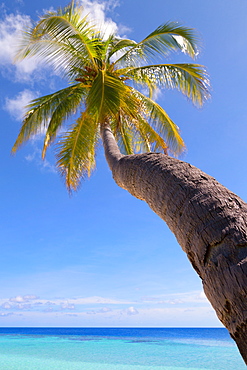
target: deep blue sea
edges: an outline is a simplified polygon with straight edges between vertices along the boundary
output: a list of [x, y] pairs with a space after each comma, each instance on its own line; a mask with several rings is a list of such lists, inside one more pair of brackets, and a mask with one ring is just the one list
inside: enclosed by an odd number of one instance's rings
[[237, 348], [226, 330], [221, 328], [111, 328], [0, 328], [0, 370], [119, 370], [246, 370], [246, 367], [238, 352]]

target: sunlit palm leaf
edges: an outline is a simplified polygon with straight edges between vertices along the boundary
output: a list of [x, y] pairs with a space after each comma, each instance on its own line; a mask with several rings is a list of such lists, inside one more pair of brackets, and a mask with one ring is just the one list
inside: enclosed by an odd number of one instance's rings
[[162, 107], [151, 99], [147, 97], [143, 94], [136, 90], [133, 92], [139, 97], [143, 104], [143, 108], [146, 116], [154, 130], [162, 137], [165, 138], [165, 142], [170, 150], [175, 154], [181, 153], [185, 147], [185, 145], [180, 135], [178, 126], [174, 123]]
[[141, 58], [144, 62], [152, 58], [158, 54], [165, 56], [169, 54], [171, 50], [179, 50], [187, 54], [193, 58], [197, 55], [197, 46], [194, 30], [184, 27], [175, 22], [170, 22], [160, 26], [143, 40], [137, 44], [129, 50], [114, 63], [125, 63], [128, 65], [135, 65]]
[[176, 88], [193, 101], [194, 104], [202, 105], [205, 100], [209, 98], [208, 86], [209, 84], [208, 77], [205, 69], [203, 66], [196, 64], [161, 64], [159, 65], [153, 65], [136, 68], [130, 68], [126, 70], [125, 75], [137, 82], [146, 85], [150, 88], [150, 86], [157, 87]]
[[72, 129], [66, 132], [58, 143], [57, 158], [57, 165], [62, 175], [65, 179], [69, 191], [77, 189], [82, 179], [90, 175], [95, 166], [95, 150], [99, 137], [99, 127], [95, 118], [88, 115], [84, 112], [73, 126]]
[[44, 155], [45, 151], [50, 142], [54, 139], [63, 122], [76, 112], [79, 106], [82, 104], [85, 93], [85, 89], [79, 84], [77, 84], [53, 93], [34, 100], [27, 106], [28, 110], [25, 116], [22, 127], [15, 143], [11, 151], [14, 152], [25, 142], [32, 137], [40, 133], [46, 133], [43, 155]]
[[164, 140], [152, 127], [145, 119], [139, 119], [138, 122], [138, 129], [143, 140], [143, 143], [144, 147], [148, 145], [148, 150], [145, 151], [154, 151], [152, 152], [161, 151], [167, 153], [168, 146]]
[[133, 146], [133, 133], [128, 125], [126, 123], [124, 124], [120, 124], [117, 132], [117, 136], [116, 136], [119, 147], [123, 154], [132, 154], [134, 153]]
[[152, 150], [152, 146], [146, 131], [141, 124], [142, 120], [143, 121], [145, 120], [141, 117], [136, 123], [136, 127], [134, 131], [136, 139], [133, 143], [134, 145], [134, 152], [136, 153], [151, 152]]
[[70, 14], [69, 12], [65, 12], [65, 14], [54, 15], [49, 13], [33, 28], [26, 32], [17, 54], [17, 59], [21, 60], [28, 56], [38, 56], [50, 63], [58, 70], [65, 70], [71, 66], [80, 66], [83, 64], [95, 63], [94, 57], [95, 59], [97, 56], [97, 51], [95, 47], [94, 30], [88, 23], [85, 18], [81, 18], [79, 14]]
[[129, 90], [127, 86], [123, 82], [117, 78], [101, 70], [96, 77], [92, 86], [89, 92], [87, 100], [87, 104], [89, 111], [97, 115], [99, 122], [105, 119], [102, 117], [108, 117], [115, 116], [121, 106], [121, 101], [126, 94], [127, 94]]
[[142, 99], [131, 89], [129, 93], [122, 102], [121, 112], [111, 126], [120, 146], [125, 154], [129, 154], [141, 152], [156, 151], [167, 152], [168, 146], [162, 137], [154, 129], [147, 120], [148, 119], [152, 122], [148, 113], [147, 108]]
[[129, 49], [138, 44], [135, 41], [127, 39], [115, 39], [114, 42], [113, 41], [110, 49], [109, 47], [108, 57], [108, 61], [110, 61], [110, 58], [115, 54], [121, 51], [123, 51], [127, 48]]

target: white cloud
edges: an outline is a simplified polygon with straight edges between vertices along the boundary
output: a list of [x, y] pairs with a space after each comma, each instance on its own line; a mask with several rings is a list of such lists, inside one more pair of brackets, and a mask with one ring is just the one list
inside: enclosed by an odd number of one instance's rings
[[[27, 295], [18, 295], [14, 297], [7, 299], [0, 299], [0, 304], [2, 308], [8, 309], [13, 308], [24, 309], [32, 307], [43, 307], [53, 307], [53, 309], [63, 309], [74, 310], [76, 306], [93, 305], [99, 306], [99, 304], [112, 305], [124, 305], [131, 304], [132, 302], [121, 300], [114, 300], [114, 299], [95, 296], [82, 298], [83, 297], [73, 298], [58, 298], [47, 300], [49, 299], [40, 299], [38, 296], [31, 294]], [[111, 311], [112, 309], [108, 307], [104, 306], [96, 310], [97, 313], [106, 313]]]
[[[172, 37], [174, 37], [181, 48], [181, 51], [184, 53], [186, 53], [187, 47], [187, 43], [182, 36], [175, 35]], [[196, 56], [200, 53], [197, 51], [195, 55]]]
[[[3, 66], [9, 68], [13, 67], [17, 47], [22, 31], [31, 25], [31, 21], [30, 17], [26, 15], [16, 14], [8, 14], [4, 19], [0, 21], [0, 66]], [[20, 80], [24, 80], [37, 68], [38, 64], [38, 60], [34, 58], [30, 58], [23, 61], [15, 65], [15, 79]]]
[[19, 303], [24, 302], [26, 301], [24, 297], [19, 295], [20, 296], [13, 297], [15, 298], [11, 298], [9, 299], [10, 301], [11, 302], [15, 302]]
[[161, 89], [157, 87], [153, 92], [153, 98], [152, 96], [153, 100], [157, 101], [158, 100], [160, 96], [162, 96], [163, 93]]
[[48, 172], [50, 172], [56, 174], [57, 174], [57, 170], [55, 164], [51, 163], [48, 159], [47, 161], [46, 157], [43, 161], [42, 156], [41, 149], [38, 147], [36, 142], [41, 139], [41, 135], [36, 135], [36, 136], [32, 138], [31, 142], [33, 149], [32, 153], [28, 154], [25, 158], [28, 162], [32, 162], [40, 168]]
[[[13, 321], [15, 317], [22, 315], [23, 322], [28, 326], [43, 325], [57, 326], [61, 325], [70, 326], [104, 326], [107, 322], [107, 326], [168, 326], [209, 326], [221, 326], [212, 308], [207, 302], [202, 292], [198, 291], [197, 292], [183, 293], [178, 295], [174, 294], [169, 296], [169, 299], [183, 299], [188, 301], [182, 304], [165, 305], [157, 304], [161, 297], [150, 297], [148, 302], [130, 302], [122, 300], [100, 297], [90, 297], [41, 299], [34, 294], [20, 295], [7, 299], [1, 297], [0, 302], [1, 315], [6, 325], [14, 326], [19, 323]], [[110, 302], [109, 304], [99, 305], [100, 302]], [[9, 321], [7, 316], [11, 316]]]
[[84, 9], [84, 14], [87, 14], [89, 18], [96, 26], [102, 30], [106, 38], [111, 34], [113, 33], [117, 33], [118, 31], [118, 27], [116, 23], [111, 19], [106, 17], [106, 12], [110, 7], [113, 8], [113, 7], [118, 5], [116, 1], [115, 6], [113, 1], [109, 1], [101, 2], [86, 0], [81, 0], [81, 3]]
[[125, 309], [125, 313], [127, 313], [127, 315], [135, 315], [139, 314], [138, 310], [133, 307], [129, 307], [126, 311]]
[[55, 312], [56, 312], [54, 308], [52, 307], [46, 307], [42, 312], [46, 313]]
[[0, 306], [5, 309], [10, 309], [13, 307], [7, 302], [4, 303]]
[[104, 307], [98, 310], [92, 310], [87, 312], [87, 314], [91, 315], [94, 314], [92, 315], [101, 314], [105, 314], [113, 311], [111, 310], [113, 309], [106, 307]]
[[73, 310], [75, 309], [75, 305], [73, 304], [68, 303], [70, 302], [64, 302], [60, 304], [61, 308], [61, 309], [65, 310], [65, 309], [69, 310]]
[[122, 304], [131, 304], [132, 302], [121, 300], [117, 300], [109, 298], [100, 297], [96, 296], [92, 296], [94, 297], [79, 298], [73, 299], [68, 299], [68, 302], [79, 305], [94, 304], [111, 304], [115, 305]]
[[18, 303], [20, 304], [17, 304], [11, 308], [15, 308], [19, 310], [30, 310], [32, 307], [32, 305], [28, 303], [24, 303], [24, 304], [22, 303]]
[[33, 302], [31, 305], [30, 301], [35, 301], [39, 298], [35, 295], [29, 295], [21, 296], [23, 295], [18, 295], [18, 296], [10, 298], [8, 302], [4, 302], [1, 306], [2, 308], [7, 309], [27, 310], [31, 309]]
[[25, 108], [28, 104], [32, 100], [37, 96], [37, 94], [27, 89], [25, 89], [16, 96], [13, 98], [6, 98], [4, 107], [6, 111], [8, 111], [13, 118], [17, 120], [22, 120], [25, 113]]
[[25, 294], [24, 299], [28, 301], [31, 300], [37, 300], [39, 297], [35, 295], [26, 295]]
[[12, 313], [0, 313], [0, 317], [12, 316], [14, 314]]
[[22, 29], [30, 23], [30, 19], [28, 16], [19, 14], [15, 15], [11, 14], [5, 17], [5, 19], [0, 22], [0, 64], [4, 65], [5, 64], [12, 63], [14, 59], [16, 45]]
[[[26, 89], [19, 93], [19, 94], [12, 98], [6, 98], [4, 108], [15, 120], [22, 121], [24, 117], [26, 111], [26, 107], [32, 100], [36, 98], [38, 94], [30, 90]], [[25, 159], [29, 162], [34, 162], [38, 166], [43, 169], [49, 172], [57, 173], [56, 166], [46, 159], [42, 160], [41, 151], [40, 147], [38, 142], [43, 138], [45, 133], [44, 126], [41, 126], [40, 131], [35, 135], [31, 138], [30, 142], [32, 146], [32, 153], [26, 155]]]
[[154, 304], [161, 304], [176, 305], [187, 304], [191, 304], [191, 303], [200, 305], [201, 304], [206, 304], [210, 306], [210, 304], [204, 292], [202, 291], [191, 291], [193, 292], [188, 292], [178, 293], [163, 295], [148, 297], [144, 297], [142, 298], [142, 302]]
[[99, 313], [103, 313], [110, 312], [113, 310], [107, 307], [104, 307], [99, 310], [98, 311]]
[[31, 139], [30, 142], [32, 149], [32, 153], [29, 154], [25, 156], [26, 161], [28, 162], [32, 162], [39, 168], [43, 171], [46, 172], [57, 174], [57, 169], [53, 159], [50, 161], [46, 159], [47, 158], [42, 159], [42, 152], [40, 148], [37, 143], [42, 137], [40, 132], [40, 135], [38, 134]]

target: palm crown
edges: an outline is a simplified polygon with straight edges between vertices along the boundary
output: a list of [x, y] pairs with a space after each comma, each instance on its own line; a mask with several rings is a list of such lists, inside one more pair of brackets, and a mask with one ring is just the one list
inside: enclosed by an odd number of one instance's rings
[[68, 189], [76, 189], [82, 177], [90, 174], [95, 165], [95, 152], [100, 139], [100, 130], [106, 125], [110, 126], [121, 150], [127, 154], [150, 151], [160, 151], [178, 153], [183, 150], [184, 144], [178, 128], [161, 106], [152, 99], [154, 89], [164, 87], [178, 89], [196, 104], [201, 105], [208, 96], [208, 83], [206, 71], [203, 66], [196, 64], [153, 64], [156, 56], [166, 56], [172, 50], [179, 50], [194, 58], [197, 53], [196, 39], [192, 30], [175, 23], [167, 23], [159, 27], [139, 43], [112, 35], [107, 38], [83, 16], [83, 9], [72, 1], [68, 6], [55, 12], [48, 12], [24, 34], [17, 57], [20, 60], [30, 56], [38, 55], [49, 63], [69, 81], [69, 86], [52, 94], [35, 99], [28, 105], [21, 130], [12, 150], [16, 151], [20, 145], [41, 131], [45, 133], [42, 155], [44, 159], [47, 148], [56, 138], [67, 119], [74, 115], [74, 123], [61, 135], [57, 144], [57, 166], [65, 177]]

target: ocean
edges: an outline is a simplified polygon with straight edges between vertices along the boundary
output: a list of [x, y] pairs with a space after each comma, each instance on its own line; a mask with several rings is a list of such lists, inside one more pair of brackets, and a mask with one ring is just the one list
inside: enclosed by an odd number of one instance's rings
[[7, 370], [143, 370], [246, 370], [246, 367], [234, 343], [230, 337], [226, 329], [222, 328], [0, 328], [0, 370]]

